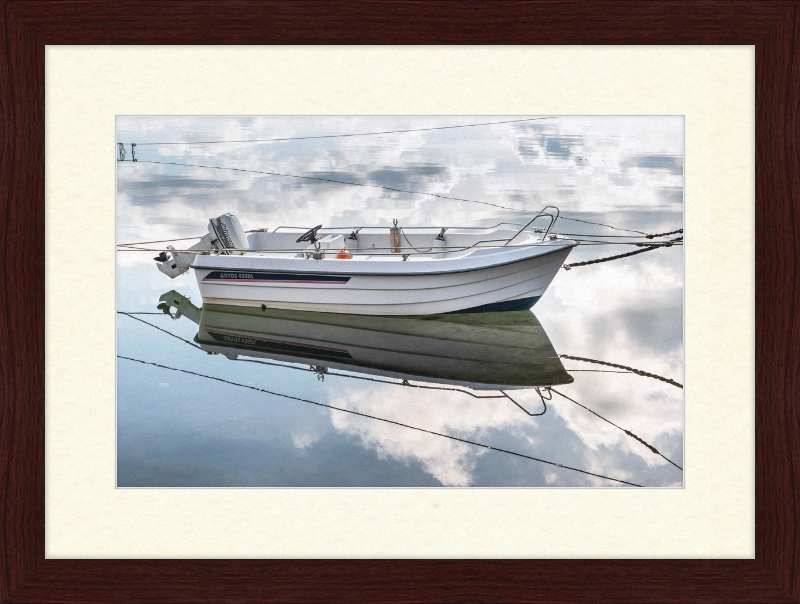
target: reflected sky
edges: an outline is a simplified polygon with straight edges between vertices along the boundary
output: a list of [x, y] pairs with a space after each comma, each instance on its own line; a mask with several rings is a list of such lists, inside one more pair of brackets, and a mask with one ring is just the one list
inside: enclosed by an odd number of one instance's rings
[[[120, 487], [614, 487], [627, 485], [545, 462], [651, 487], [682, 487], [684, 473], [622, 430], [630, 431], [683, 468], [683, 390], [668, 383], [615, 368], [562, 358], [558, 360], [572, 381], [553, 381], [554, 388], [587, 408], [554, 393], [543, 416], [530, 417], [513, 402], [536, 414], [544, 406], [535, 388], [507, 390], [513, 401], [496, 391], [437, 381], [409, 370], [381, 375], [340, 367], [323, 374], [309, 368], [322, 366], [319, 359], [231, 358], [195, 347], [200, 326], [185, 316], [175, 320], [156, 308], [170, 290], [203, 307], [193, 272], [171, 281], [155, 268], [154, 252], [117, 252], [117, 310], [158, 313], [151, 315], [118, 315], [117, 370], [117, 480]], [[401, 226], [489, 226], [505, 221], [520, 222], [546, 204], [558, 205], [563, 216], [649, 233], [668, 232], [683, 227], [683, 119], [679, 117], [568, 117], [484, 126], [365, 136], [248, 143], [172, 145], [168, 142], [289, 138], [427, 128], [531, 118], [535, 116], [342, 117], [118, 117], [117, 142], [136, 143], [137, 163], [117, 163], [117, 242], [122, 243], [201, 236], [208, 219], [228, 211], [238, 216], [246, 229], [280, 226], [389, 226], [396, 217]], [[630, 366], [683, 384], [683, 248], [670, 247], [611, 262], [561, 271], [531, 314], [554, 353]], [[186, 163], [307, 176], [422, 192], [428, 195], [246, 172], [143, 163], [147, 161]], [[631, 251], [627, 246], [586, 244], [571, 253], [570, 263]], [[560, 219], [555, 231], [583, 235], [633, 235], [594, 225]], [[485, 201], [517, 209], [509, 210], [433, 197], [429, 194]], [[427, 384], [455, 386], [450, 390], [413, 387]], [[433, 327], [428, 337], [442, 339]]]

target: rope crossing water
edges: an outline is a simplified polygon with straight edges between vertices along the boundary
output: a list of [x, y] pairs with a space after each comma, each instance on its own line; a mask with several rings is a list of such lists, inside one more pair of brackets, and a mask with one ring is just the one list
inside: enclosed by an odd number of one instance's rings
[[654, 453], [658, 455], [674, 466], [682, 471], [682, 468], [661, 453], [654, 447], [633, 433], [621, 427], [571, 398], [556, 390], [551, 387], [551, 391], [585, 409], [599, 418], [622, 431], [627, 435], [633, 438], [645, 446]]
[[[325, 371], [325, 374], [335, 376], [416, 388], [455, 391], [480, 399], [490, 399], [506, 398], [530, 416], [543, 415], [547, 410], [546, 400], [552, 400], [552, 395], [547, 399], [539, 392], [545, 410], [540, 413], [530, 413], [503, 390], [500, 395], [476, 395], [462, 389], [450, 387], [414, 385], [405, 380], [393, 382], [366, 377]], [[524, 457], [565, 468], [636, 486], [642, 486], [576, 469], [516, 453], [433, 432], [392, 421], [374, 417], [373, 419], [385, 421], [429, 433], [450, 438], [494, 450]], [[682, 468], [663, 455], [651, 445], [633, 433], [608, 420], [594, 411], [550, 387], [546, 389], [576, 404], [627, 434], [676, 467], [682, 470]], [[622, 365], [567, 355], [559, 355], [563, 358], [600, 364], [624, 369], [636, 374], [661, 380], [681, 388], [683, 386], [669, 379]], [[239, 386], [258, 390], [279, 396], [323, 406], [327, 405], [276, 393], [237, 383], [192, 372], [120, 356], [125, 359], [208, 378]], [[137, 314], [163, 314], [161, 313], [131, 312], [116, 311], [122, 314], [155, 328], [197, 349], [203, 350], [198, 346], [179, 336], [132, 315]], [[312, 367], [308, 369], [253, 359], [231, 359], [236, 361], [254, 363], [315, 373], [319, 368]], [[330, 407], [359, 415], [365, 415], [356, 412]]]
[[399, 426], [409, 429], [445, 438], [494, 451], [504, 453], [592, 476], [599, 478], [637, 487], [644, 486], [638, 484], [594, 473], [527, 455], [499, 448], [437, 432], [409, 425], [403, 423], [321, 403], [310, 400], [270, 391], [252, 386], [233, 382], [219, 378], [181, 369], [166, 366], [133, 358], [117, 355], [118, 358], [165, 369], [188, 374], [224, 383], [265, 393], [270, 395], [306, 403]]
[[[139, 160], [135, 163], [140, 164], [145, 163], [222, 170], [236, 171], [241, 172], [310, 180], [370, 188], [377, 188], [397, 192], [428, 196], [448, 200], [480, 204], [509, 211], [526, 212], [525, 208], [515, 208], [484, 201], [452, 197], [438, 194], [363, 183], [357, 183], [332, 179], [274, 172], [258, 170], [173, 162], [167, 162], [151, 160]], [[656, 237], [660, 235], [649, 235], [641, 231], [616, 227], [602, 223], [572, 218], [565, 216], [560, 216], [560, 220], [565, 220], [600, 226], [619, 231], [635, 233], [650, 238]], [[133, 163], [129, 160], [118, 160], [118, 163]]]
[[683, 385], [671, 379], [646, 372], [627, 366], [591, 359], [561, 354], [560, 357], [572, 360], [580, 361], [597, 364], [623, 369], [638, 375], [651, 378], [662, 381], [679, 388], [683, 389]]
[[[146, 160], [136, 160], [140, 164], [145, 163], [154, 164], [192, 167], [253, 173], [291, 178], [311, 180], [371, 188], [378, 188], [391, 191], [429, 196], [443, 199], [475, 203], [495, 207], [506, 210], [517, 211], [527, 211], [522, 209], [508, 207], [488, 202], [468, 199], [451, 197], [437, 194], [396, 188], [362, 183], [357, 183], [319, 177], [314, 177], [265, 171], [249, 169], [215, 166]], [[573, 219], [561, 217], [565, 219], [586, 222], [581, 220]], [[128, 161], [121, 161], [118, 163], [131, 163]]]
[[162, 142], [136, 143], [136, 146], [169, 145], [216, 144], [242, 143], [257, 142], [275, 142], [297, 140], [319, 139], [349, 137], [368, 136], [440, 130], [485, 126], [490, 125], [494, 125], [555, 119], [555, 115], [550, 117], [530, 118], [483, 123], [413, 129], [388, 131], [361, 133], [295, 137], [264, 139], [252, 139], [240, 140], [206, 141]]
[[641, 249], [626, 253], [608, 257], [563, 265], [564, 270], [569, 270], [574, 267], [590, 265], [619, 259], [632, 256], [664, 247], [670, 247], [683, 238], [680, 238], [674, 242], [658, 243], [646, 245]]
[[154, 313], [130, 313], [121, 311], [117, 311], [118, 314], [122, 314], [140, 322], [150, 326], [167, 334], [195, 348], [200, 349], [200, 347], [184, 339], [179, 336], [150, 323], [131, 315], [136, 314], [156, 314]]

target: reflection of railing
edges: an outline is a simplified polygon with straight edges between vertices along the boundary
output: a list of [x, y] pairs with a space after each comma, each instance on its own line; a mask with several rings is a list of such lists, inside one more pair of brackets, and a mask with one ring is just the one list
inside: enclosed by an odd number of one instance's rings
[[550, 393], [550, 396], [546, 399], [542, 391], [539, 387], [535, 387], [535, 389], [539, 395], [543, 404], [544, 408], [542, 412], [538, 413], [531, 413], [525, 409], [525, 408], [512, 398], [504, 391], [500, 391], [513, 403], [528, 415], [532, 417], [544, 415], [547, 410], [546, 400], [552, 400], [552, 392], [550, 387], [545, 387], [542, 389], [546, 392]]

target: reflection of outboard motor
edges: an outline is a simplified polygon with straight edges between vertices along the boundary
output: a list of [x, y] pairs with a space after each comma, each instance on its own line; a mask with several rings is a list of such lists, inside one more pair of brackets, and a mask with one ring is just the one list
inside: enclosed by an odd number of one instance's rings
[[[191, 299], [182, 295], [174, 290], [172, 290], [159, 297], [159, 304], [157, 308], [166, 314], [169, 314], [175, 321], [181, 317], [185, 316], [193, 322], [199, 325], [201, 318], [201, 309], [192, 304]], [[173, 316], [170, 312], [171, 308], [175, 308], [176, 312]]]
[[[234, 253], [243, 254], [249, 247], [245, 231], [236, 217], [227, 213], [209, 221], [208, 229], [209, 233], [201, 238], [199, 242], [189, 248], [198, 252], [215, 250], [216, 253], [228, 255]], [[158, 263], [158, 269], [172, 279], [188, 271], [194, 259], [197, 254], [176, 252], [174, 246], [167, 246], [168, 252], [162, 252], [155, 259]]]

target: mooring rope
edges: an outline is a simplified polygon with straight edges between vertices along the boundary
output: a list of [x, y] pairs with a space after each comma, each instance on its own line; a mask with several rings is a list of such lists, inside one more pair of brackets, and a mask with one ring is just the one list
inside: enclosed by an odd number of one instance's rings
[[166, 366], [133, 358], [117, 355], [118, 358], [200, 377], [265, 393], [270, 395], [310, 404], [325, 408], [400, 426], [409, 429], [449, 439], [471, 445], [532, 460], [549, 465], [612, 481], [637, 487], [645, 486], [610, 477], [535, 457], [499, 448], [437, 432], [413, 426], [392, 420], [386, 419], [347, 409], [325, 404], [310, 400], [270, 391], [252, 386], [233, 382], [219, 378], [181, 369]]
[[161, 240], [140, 242], [117, 244], [119, 246], [124, 246], [141, 245], [154, 243], [169, 242], [191, 240], [196, 239], [200, 239], [203, 237], [201, 236], [197, 237], [188, 237], [176, 239]]
[[[143, 163], [212, 169], [234, 171], [311, 180], [371, 188], [377, 188], [397, 192], [429, 196], [449, 200], [480, 204], [510, 211], [527, 212], [525, 209], [509, 207], [489, 202], [462, 198], [458, 198], [437, 194], [362, 183], [356, 183], [331, 179], [248, 169], [181, 163], [138, 159], [135, 163]], [[615, 230], [636, 233], [647, 237], [647, 234], [641, 231], [616, 227], [602, 223], [560, 216], [560, 219], [606, 227]], [[129, 160], [118, 160], [118, 163], [134, 163]]]
[[613, 229], [614, 230], [631, 232], [641, 234], [639, 235], [647, 236], [647, 234], [643, 232], [637, 230], [627, 229], [620, 228], [605, 224], [601, 223], [584, 220], [580, 219], [576, 219], [563, 216], [559, 216], [560, 219], [568, 220], [576, 222], [579, 222], [601, 226]]
[[165, 142], [136, 143], [136, 146], [167, 145], [217, 144], [260, 142], [270, 142], [300, 140], [332, 138], [366, 136], [389, 134], [417, 132], [450, 129], [473, 127], [524, 122], [537, 121], [548, 119], [556, 119], [557, 115], [548, 117], [530, 118], [483, 123], [413, 129], [363, 133], [311, 136], [279, 138], [217, 141], [199, 141]]
[[[203, 350], [195, 344], [168, 331], [132, 315], [133, 314], [121, 311], [117, 311], [118, 314], [122, 314], [128, 316], [133, 319], [150, 326], [186, 343], [195, 348]], [[144, 313], [135, 313], [138, 314], [146, 314]]]
[[674, 234], [681, 234], [683, 233], [683, 229], [678, 229], [673, 231], [665, 233], [656, 234], [650, 235], [646, 235], [647, 239], [652, 239], [658, 237], [662, 237]]
[[[325, 375], [329, 375], [378, 383], [415, 388], [437, 390], [452, 391], [467, 394], [477, 399], [493, 399], [506, 398], [530, 416], [539, 416], [544, 414], [547, 410], [546, 400], [543, 395], [539, 392], [544, 408], [541, 413], [531, 413], [521, 405], [503, 390], [498, 390], [502, 395], [477, 395], [466, 390], [452, 387], [418, 385], [412, 384], [405, 380], [394, 382], [367, 377], [326, 371]], [[653, 447], [633, 433], [620, 427], [594, 411], [550, 387], [546, 388], [571, 401], [624, 432], [641, 443], [676, 467], [682, 470], [679, 466], [664, 456]], [[591, 362], [628, 369], [630, 372], [666, 381], [682, 388], [682, 386], [671, 380], [620, 365], [565, 355], [559, 355], [563, 358]], [[316, 369], [312, 367], [308, 369], [273, 362], [251, 359], [237, 359], [228, 360], [253, 363], [297, 370], [309, 373], [317, 373]], [[202, 348], [170, 332], [141, 319], [130, 315], [135, 314], [160, 314], [158, 313], [132, 313], [117, 311], [119, 314], [123, 314], [170, 335], [195, 348], [202, 350]], [[544, 358], [558, 358], [556, 357], [540, 357]], [[237, 385], [242, 385], [228, 382]], [[137, 361], [143, 363], [144, 361]]]
[[682, 471], [682, 468], [661, 453], [651, 445], [630, 431], [623, 428], [614, 423], [585, 406], [579, 403], [573, 399], [554, 389], [550, 388], [551, 391], [583, 408], [609, 424], [615, 427], [641, 443], [650, 450], [661, 457], [674, 466]]
[[675, 244], [671, 241], [666, 243], [651, 244], [645, 246], [641, 249], [626, 253], [608, 257], [581, 262], [566, 264], [561, 267], [568, 271], [569, 270], [574, 267], [590, 265], [614, 260], [632, 256], [664, 247], [670, 247]]
[[[540, 413], [536, 414], [532, 414], [523, 407], [503, 390], [499, 390], [502, 395], [477, 395], [466, 390], [451, 387], [419, 385], [411, 384], [406, 380], [399, 382], [394, 382], [372, 378], [364, 376], [359, 376], [333, 372], [331, 373], [326, 372], [326, 375], [356, 379], [391, 385], [403, 386], [415, 388], [452, 391], [459, 392], [463, 394], [467, 394], [477, 399], [493, 399], [506, 398], [513, 403], [527, 414], [531, 416], [543, 415], [547, 409], [545, 398], [540, 394], [545, 409]], [[682, 468], [667, 458], [645, 441], [633, 433], [620, 427], [592, 410], [551, 387], [547, 387], [547, 389], [567, 399], [621, 430], [625, 433], [638, 441], [676, 467], [682, 470]], [[627, 369], [629, 372], [662, 380], [682, 388], [680, 384], [666, 378], [621, 365], [566, 355], [559, 355], [563, 358], [607, 365]], [[135, 313], [116, 311], [120, 314], [126, 315], [147, 325], [155, 328], [197, 349], [202, 350], [202, 348], [170, 332], [148, 322], [130, 315], [137, 314], [162, 314], [160, 313]], [[306, 369], [302, 367], [296, 367], [289, 365], [253, 359], [229, 359], [236, 361], [247, 362], [297, 370], [305, 372], [314, 373], [316, 369], [312, 368]], [[201, 376], [245, 387], [257, 389], [253, 387], [226, 381], [219, 378], [215, 378], [208, 376]], [[163, 366], [134, 359], [130, 359], [141, 363], [155, 365], [163, 368]], [[195, 374], [192, 372], [166, 367], [164, 368]], [[275, 392], [276, 396], [284, 396]], [[441, 435], [450, 438], [455, 438], [445, 435]], [[608, 478], [612, 481], [617, 479]], [[499, 448], [494, 450], [502, 451]], [[414, 429], [422, 430], [420, 429], [411, 427]], [[550, 357], [541, 357], [544, 358], [552, 358]], [[381, 420], [384, 421], [392, 421], [390, 420]]]
[[[488, 202], [475, 200], [451, 197], [437, 194], [395, 188], [378, 185], [374, 185], [362, 183], [356, 183], [318, 177], [314, 177], [247, 169], [204, 165], [157, 161], [151, 160], [137, 160], [137, 163], [144, 163], [179, 166], [224, 170], [244, 172], [311, 180], [371, 188], [378, 188], [398, 192], [430, 196], [444, 199], [474, 203], [495, 207], [506, 210], [525, 212], [527, 210], [522, 209], [512, 208]], [[133, 163], [127, 160], [119, 163]]]
[[679, 388], [683, 389], [683, 385], [671, 379], [643, 371], [627, 366], [591, 359], [562, 354], [560, 357], [572, 360], [604, 365], [626, 370], [628, 372], [662, 381]]

